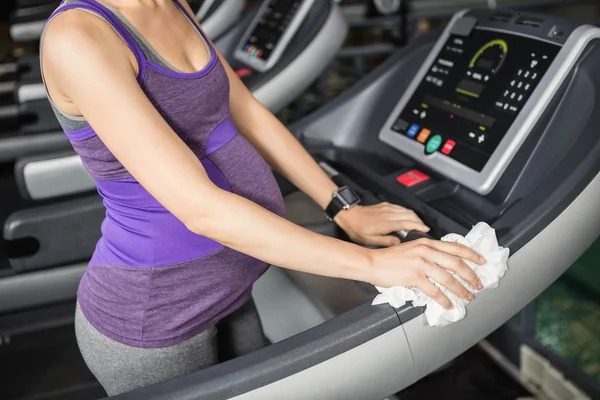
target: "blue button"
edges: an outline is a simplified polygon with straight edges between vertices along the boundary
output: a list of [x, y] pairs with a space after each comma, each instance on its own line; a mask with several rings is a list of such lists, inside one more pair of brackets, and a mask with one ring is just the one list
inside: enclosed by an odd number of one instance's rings
[[407, 132], [407, 136], [414, 138], [419, 130], [420, 126], [416, 124], [412, 124]]

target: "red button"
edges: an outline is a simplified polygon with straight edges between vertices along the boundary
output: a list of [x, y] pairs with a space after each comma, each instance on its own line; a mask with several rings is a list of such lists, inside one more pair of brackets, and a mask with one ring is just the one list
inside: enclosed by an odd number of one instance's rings
[[403, 185], [407, 187], [410, 187], [417, 184], [425, 181], [429, 179], [430, 177], [422, 172], [417, 170], [412, 170], [397, 177], [396, 180]]
[[243, 78], [252, 74], [254, 72], [249, 68], [244, 68], [237, 70], [236, 73], [239, 78]]
[[446, 155], [449, 155], [451, 151], [452, 151], [456, 144], [456, 142], [452, 140], [447, 140], [442, 149], [441, 152]]

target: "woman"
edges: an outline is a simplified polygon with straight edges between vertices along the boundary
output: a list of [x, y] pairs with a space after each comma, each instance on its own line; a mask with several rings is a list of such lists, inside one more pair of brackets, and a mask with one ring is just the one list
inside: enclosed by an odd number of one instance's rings
[[480, 282], [462, 258], [481, 264], [485, 261], [470, 249], [454, 244], [425, 240], [402, 244], [388, 233], [400, 230], [429, 230], [413, 212], [389, 203], [340, 211], [334, 221], [357, 242], [385, 248], [374, 251], [311, 232], [283, 219], [283, 201], [268, 164], [326, 209], [337, 188], [287, 130], [270, 112], [257, 102], [195, 23], [189, 5], [173, 0], [65, 0], [50, 19], [42, 41], [42, 64], [48, 93], [58, 118], [89, 173], [94, 177], [107, 209], [101, 238], [78, 291], [76, 333], [83, 358], [110, 396], [178, 376], [265, 346], [258, 315], [250, 298], [251, 287], [269, 264], [320, 275], [358, 280], [381, 286], [400, 285], [419, 288], [448, 308], [452, 304], [427, 278], [434, 279], [468, 300], [473, 296], [445, 270], [455, 271], [476, 288]]

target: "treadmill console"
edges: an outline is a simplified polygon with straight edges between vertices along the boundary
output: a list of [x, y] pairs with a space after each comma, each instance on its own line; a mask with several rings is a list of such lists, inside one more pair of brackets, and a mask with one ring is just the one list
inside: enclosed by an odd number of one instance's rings
[[315, 0], [265, 0], [258, 13], [234, 51], [235, 59], [259, 72], [265, 72], [274, 66], [285, 51], [310, 10]]
[[552, 39], [552, 32], [545, 38], [525, 34], [519, 31], [517, 25], [505, 30], [496, 28], [485, 20], [463, 15], [455, 18], [444, 32], [415, 78], [388, 119], [380, 134], [380, 139], [445, 176], [483, 195], [491, 191], [542, 113], [545, 103], [550, 100], [567, 73], [559, 70], [559, 62], [554, 62], [563, 48], [562, 44]]

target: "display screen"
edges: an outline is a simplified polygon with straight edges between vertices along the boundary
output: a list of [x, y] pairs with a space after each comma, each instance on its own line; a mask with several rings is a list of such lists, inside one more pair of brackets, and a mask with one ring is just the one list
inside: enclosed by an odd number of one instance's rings
[[258, 23], [248, 37], [248, 39], [243, 45], [243, 50], [251, 56], [265, 61], [269, 58], [302, 4], [303, 0], [271, 0], [263, 10]]
[[469, 37], [451, 35], [429, 69], [427, 74], [394, 123], [392, 131], [422, 143], [427, 154], [439, 152], [477, 171], [481, 171], [514, 121], [516, 117], [560, 50], [560, 46], [520, 36], [475, 28]]

